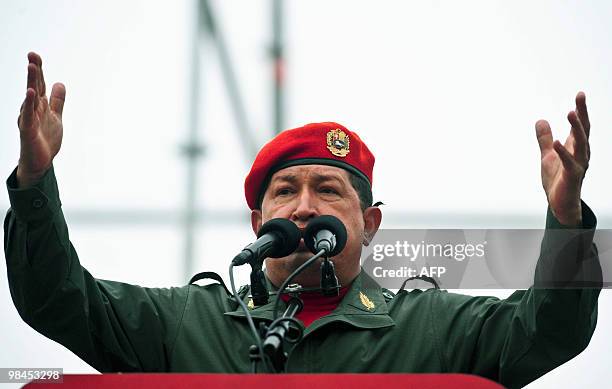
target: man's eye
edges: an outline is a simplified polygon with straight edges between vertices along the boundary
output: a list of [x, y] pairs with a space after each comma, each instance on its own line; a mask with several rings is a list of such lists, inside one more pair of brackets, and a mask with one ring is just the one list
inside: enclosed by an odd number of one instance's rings
[[337, 192], [335, 189], [327, 187], [325, 187], [320, 189], [320, 192], [326, 194], [338, 194], [338, 190]]
[[285, 196], [290, 194], [293, 193], [292, 189], [288, 188], [282, 188], [276, 191], [276, 193], [277, 196]]

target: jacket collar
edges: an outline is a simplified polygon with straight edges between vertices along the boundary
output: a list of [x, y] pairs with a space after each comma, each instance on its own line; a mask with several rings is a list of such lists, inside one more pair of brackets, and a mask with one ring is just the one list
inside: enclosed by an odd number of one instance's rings
[[[358, 328], [367, 329], [389, 327], [395, 324], [388, 311], [387, 305], [380, 286], [362, 270], [353, 282], [345, 297], [334, 311], [312, 323], [306, 330], [305, 335], [332, 322], [342, 322]], [[251, 316], [256, 319], [272, 321], [274, 304], [276, 296], [272, 295], [268, 304], [250, 309]], [[239, 305], [236, 310], [223, 313], [229, 316], [244, 318], [245, 314]], [[282, 314], [286, 307], [285, 303], [281, 300], [279, 311]], [[250, 299], [247, 292], [243, 299], [247, 305]], [[272, 289], [269, 281], [267, 286]]]

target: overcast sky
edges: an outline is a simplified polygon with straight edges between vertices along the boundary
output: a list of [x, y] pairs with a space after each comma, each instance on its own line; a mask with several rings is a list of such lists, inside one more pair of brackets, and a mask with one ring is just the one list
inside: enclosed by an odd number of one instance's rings
[[[570, 130], [565, 118], [579, 89], [586, 92], [592, 123], [591, 138], [592, 158], [582, 195], [600, 219], [600, 227], [612, 227], [612, 207], [609, 168], [612, 164], [612, 87], [609, 75], [612, 64], [610, 46], [612, 7], [609, 2], [528, 1], [348, 1], [286, 1], [287, 87], [287, 128], [318, 121], [337, 121], [359, 133], [375, 154], [374, 197], [385, 202], [384, 212], [392, 216], [382, 227], [438, 226], [473, 227], [504, 226], [505, 221], [525, 220], [523, 227], [542, 227], [547, 203], [540, 182], [539, 152], [533, 124], [542, 117], [550, 121], [556, 136], [564, 140]], [[106, 1], [102, 2], [10, 0], [3, 3], [0, 19], [0, 74], [3, 98], [0, 108], [0, 162], [5, 178], [15, 166], [19, 155], [16, 119], [25, 91], [28, 50], [42, 54], [47, 85], [60, 80], [67, 86], [64, 143], [55, 165], [66, 215], [85, 211], [158, 210], [176, 213], [183, 206], [185, 195], [185, 161], [180, 151], [187, 138], [191, 88], [200, 88], [201, 141], [206, 151], [199, 174], [198, 205], [201, 209], [233, 212], [230, 222], [204, 224], [197, 230], [197, 268], [215, 270], [226, 276], [227, 252], [234, 252], [252, 240], [242, 182], [251, 164], [241, 147], [221, 75], [217, 53], [208, 41], [202, 44], [200, 85], [191, 85], [191, 54], [194, 24], [194, 1]], [[155, 286], [177, 285], [186, 282], [182, 269], [183, 231], [175, 224], [132, 225], [71, 222], [71, 236], [83, 263], [95, 276]], [[228, 42], [252, 129], [260, 145], [272, 136], [270, 47], [271, 35], [270, 1], [211, 1]], [[2, 275], [0, 343], [10, 346], [0, 359], [0, 366], [56, 365], [59, 360], [70, 371], [91, 371], [67, 350], [41, 337], [20, 321], [10, 299], [6, 278]], [[607, 353], [612, 337], [601, 333], [612, 321], [611, 299], [606, 290], [600, 302], [600, 323], [591, 346], [580, 357], [536, 382], [533, 388], [596, 385], [611, 381]], [[8, 195], [0, 193], [0, 205], [8, 209]]]

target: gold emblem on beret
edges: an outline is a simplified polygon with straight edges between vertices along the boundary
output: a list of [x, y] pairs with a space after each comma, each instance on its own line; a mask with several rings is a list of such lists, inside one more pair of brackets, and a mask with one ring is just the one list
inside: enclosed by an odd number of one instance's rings
[[350, 151], [350, 143], [349, 136], [343, 131], [339, 129], [335, 129], [328, 132], [326, 137], [328, 150], [335, 156], [341, 157], [345, 157]]
[[247, 305], [247, 307], [251, 310], [255, 308], [253, 299], [251, 298], [249, 298]]
[[372, 310], [375, 308], [375, 304], [362, 292], [360, 291], [359, 297], [360, 297], [361, 302], [368, 310]]

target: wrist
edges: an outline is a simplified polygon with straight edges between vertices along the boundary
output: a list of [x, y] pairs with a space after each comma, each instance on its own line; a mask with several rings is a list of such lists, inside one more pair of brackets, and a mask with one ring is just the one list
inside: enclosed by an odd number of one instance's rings
[[572, 227], [578, 227], [582, 226], [582, 211], [581, 202], [579, 201], [577, 206], [566, 209], [562, 211], [558, 211], [551, 207], [551, 211], [553, 215], [563, 226]]
[[44, 171], [38, 174], [33, 173], [29, 173], [23, 169], [20, 165], [18, 165], [16, 174], [17, 188], [22, 189], [28, 188], [32, 186], [38, 182], [44, 175], [47, 169]]

